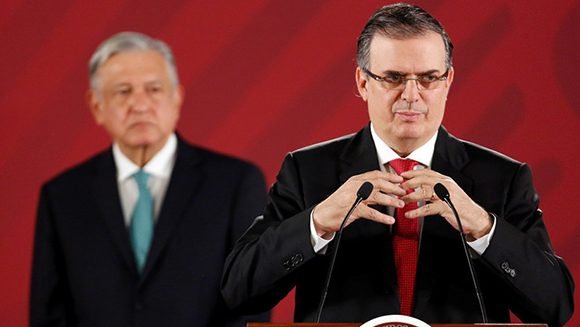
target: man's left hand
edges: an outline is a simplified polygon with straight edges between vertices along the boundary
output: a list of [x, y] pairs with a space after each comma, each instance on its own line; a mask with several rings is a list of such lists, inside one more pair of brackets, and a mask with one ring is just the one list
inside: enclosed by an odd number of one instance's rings
[[421, 169], [402, 173], [401, 176], [407, 180], [401, 184], [404, 189], [416, 190], [400, 198], [406, 203], [410, 203], [424, 201], [425, 205], [406, 213], [406, 218], [412, 218], [425, 217], [431, 215], [439, 215], [445, 218], [455, 229], [459, 230], [456, 220], [451, 209], [445, 202], [438, 198], [434, 192], [434, 185], [441, 183], [447, 188], [450, 194], [450, 198], [455, 206], [460, 218], [464, 232], [470, 241], [477, 239], [489, 233], [492, 226], [492, 221], [488, 213], [480, 206], [471, 199], [451, 178], [429, 169]]

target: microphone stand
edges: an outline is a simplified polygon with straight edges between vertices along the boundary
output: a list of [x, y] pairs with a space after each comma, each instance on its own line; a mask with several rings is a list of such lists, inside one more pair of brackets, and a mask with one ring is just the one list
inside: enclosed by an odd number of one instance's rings
[[434, 190], [437, 196], [447, 204], [451, 208], [454, 215], [456, 219], [458, 224], [459, 232], [461, 238], [464, 251], [467, 261], [471, 277], [474, 287], [480, 310], [482, 317], [483, 323], [487, 323], [488, 321], [483, 299], [480, 288], [473, 265], [472, 259], [469, 253], [467, 243], [462, 225], [458, 214], [456, 209], [451, 201], [449, 192], [445, 186], [441, 183], [437, 183], [434, 187]]
[[373, 185], [369, 182], [364, 182], [361, 186], [357, 192], [357, 197], [355, 201], [348, 212], [343, 219], [338, 231], [337, 236], [336, 245], [332, 254], [331, 262], [327, 273], [326, 280], [322, 295], [317, 312], [316, 323], [319, 323], [324, 305], [327, 295], [338, 251], [342, 235], [343, 230], [346, 222], [354, 210], [362, 201], [367, 199], [372, 191]]

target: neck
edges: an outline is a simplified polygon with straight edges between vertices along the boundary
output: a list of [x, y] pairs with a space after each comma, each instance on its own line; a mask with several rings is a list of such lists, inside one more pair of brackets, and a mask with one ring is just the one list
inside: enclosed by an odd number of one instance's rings
[[148, 163], [151, 159], [160, 149], [153, 149], [153, 147], [145, 145], [146, 146], [132, 147], [126, 147], [119, 145], [121, 152], [130, 160], [138, 166], [142, 168]]
[[386, 142], [392, 150], [396, 152], [400, 157], [404, 158], [417, 149], [422, 145], [426, 143], [426, 141], [421, 143], [416, 140], [402, 141], [399, 140], [398, 142]]
[[418, 149], [427, 143], [434, 135], [431, 135], [427, 137], [415, 138], [400, 138], [394, 137], [390, 138], [386, 136], [380, 136], [379, 136], [387, 146], [388, 146], [401, 157], [404, 158], [411, 154], [414, 151]]

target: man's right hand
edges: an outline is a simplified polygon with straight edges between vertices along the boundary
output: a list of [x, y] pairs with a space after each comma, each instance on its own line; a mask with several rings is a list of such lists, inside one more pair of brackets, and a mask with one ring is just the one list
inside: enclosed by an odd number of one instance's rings
[[396, 222], [394, 218], [368, 206], [375, 204], [400, 208], [404, 207], [405, 203], [398, 198], [404, 196], [407, 192], [399, 185], [403, 182], [403, 178], [395, 174], [376, 170], [351, 177], [332, 194], [326, 199], [315, 207], [313, 213], [313, 220], [317, 235], [328, 240], [339, 229], [343, 219], [354, 202], [356, 198], [356, 193], [362, 184], [366, 181], [372, 183], [374, 187], [370, 196], [357, 207], [350, 217], [345, 226], [360, 218], [369, 219], [381, 223], [390, 225]]

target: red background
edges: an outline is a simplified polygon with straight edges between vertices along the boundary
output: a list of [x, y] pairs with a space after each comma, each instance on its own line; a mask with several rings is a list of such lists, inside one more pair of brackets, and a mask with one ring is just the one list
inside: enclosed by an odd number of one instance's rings
[[[87, 61], [97, 44], [110, 35], [122, 30], [141, 31], [166, 40], [174, 49], [181, 78], [187, 92], [179, 129], [190, 141], [257, 162], [272, 183], [285, 153], [293, 149], [357, 130], [368, 121], [364, 103], [357, 97], [354, 80], [356, 38], [370, 14], [384, 2], [377, 1], [284, 1], [262, 0], [229, 1], [139, 0], [79, 1], [2, 0], [0, 7], [0, 124], [0, 325], [25, 327], [34, 218], [40, 183], [108, 145], [107, 135], [95, 126], [84, 102], [84, 93], [87, 87]], [[444, 24], [455, 44], [455, 81], [450, 94], [444, 124], [455, 135], [496, 149], [531, 165], [555, 251], [564, 258], [578, 281], [580, 275], [578, 183], [580, 179], [578, 166], [580, 102], [578, 98], [580, 69], [580, 2], [576, 0], [466, 1], [418, 1]], [[286, 300], [274, 310], [274, 321], [291, 320], [291, 301]], [[570, 325], [580, 325], [580, 319], [573, 319]]]

